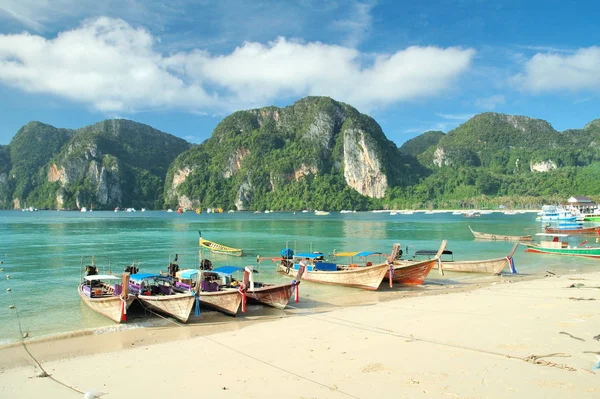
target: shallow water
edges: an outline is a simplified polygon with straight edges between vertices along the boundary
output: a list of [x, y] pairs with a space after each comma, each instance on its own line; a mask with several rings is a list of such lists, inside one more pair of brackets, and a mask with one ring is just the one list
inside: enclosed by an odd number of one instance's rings
[[[459, 216], [448, 213], [401, 215], [367, 212], [351, 214], [332, 213], [327, 216], [316, 216], [312, 213], [280, 213], [258, 214], [242, 212], [220, 214], [170, 213], [162, 211], [150, 211], [134, 213], [99, 211], [85, 213], [48, 211], [30, 212], [0, 211], [0, 268], [4, 269], [0, 274], [0, 344], [19, 340], [22, 331], [36, 337], [89, 328], [115, 329], [114, 323], [90, 310], [79, 299], [76, 289], [81, 277], [80, 271], [81, 257], [95, 255], [98, 266], [107, 265], [102, 257], [110, 257], [112, 272], [120, 272], [133, 261], [141, 262], [141, 271], [154, 272], [165, 269], [170, 257], [179, 254], [180, 268], [196, 267], [199, 258], [198, 243], [199, 230], [206, 239], [245, 250], [243, 258], [204, 254], [212, 260], [215, 266], [230, 265], [242, 266], [256, 264], [256, 256], [275, 258], [286, 245], [298, 252], [319, 251], [326, 253], [345, 251], [377, 251], [389, 253], [394, 243], [400, 242], [403, 249], [437, 249], [442, 239], [448, 240], [448, 248], [454, 252], [455, 259], [486, 259], [506, 256], [514, 244], [505, 242], [475, 241], [467, 226], [471, 225], [476, 231], [513, 235], [534, 234], [543, 230], [534, 213], [507, 216], [501, 213], [486, 215], [476, 219]], [[516, 268], [521, 274], [540, 274], [548, 270], [559, 272], [584, 272], [597, 269], [599, 260], [526, 253], [521, 246], [514, 257]], [[306, 283], [301, 286], [301, 296], [316, 298], [315, 306], [341, 296], [353, 297], [357, 290]], [[275, 272], [275, 263], [264, 261], [259, 266], [260, 280], [273, 282], [288, 280]], [[433, 271], [428, 280], [440, 283], [468, 283], [474, 276], [457, 274], [441, 277]], [[128, 325], [117, 328], [135, 328], [164, 321], [134, 317]], [[366, 292], [360, 294], [361, 301], [371, 295], [377, 299], [377, 293]]]

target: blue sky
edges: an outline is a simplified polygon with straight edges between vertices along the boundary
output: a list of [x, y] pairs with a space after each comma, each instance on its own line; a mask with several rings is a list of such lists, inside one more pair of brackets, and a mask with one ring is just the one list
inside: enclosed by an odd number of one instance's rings
[[274, 1], [210, 0], [157, 2], [150, 0], [0, 0], [0, 144], [8, 144], [18, 129], [32, 119], [60, 127], [77, 128], [110, 118], [128, 118], [197, 143], [204, 141], [223, 117], [235, 110], [271, 105], [286, 106], [307, 95], [325, 95], [348, 103], [377, 119], [388, 137], [398, 145], [427, 130], [451, 130], [477, 113], [490, 111], [530, 116], [547, 120], [559, 131], [581, 127], [600, 116], [600, 33], [597, 26], [600, 4], [595, 1], [481, 1], [382, 1], [322, 0]]

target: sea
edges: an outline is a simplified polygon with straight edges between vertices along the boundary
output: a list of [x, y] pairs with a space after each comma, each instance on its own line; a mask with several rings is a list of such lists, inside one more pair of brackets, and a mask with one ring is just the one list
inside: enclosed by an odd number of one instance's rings
[[[289, 278], [275, 272], [276, 264], [268, 259], [278, 257], [281, 250], [289, 247], [296, 252], [323, 252], [326, 256], [336, 251], [371, 251], [389, 254], [396, 242], [409, 254], [421, 249], [437, 250], [442, 240], [446, 240], [455, 260], [471, 260], [505, 257], [514, 243], [475, 240], [468, 227], [481, 232], [510, 235], [534, 234], [543, 231], [543, 223], [535, 221], [535, 213], [508, 215], [497, 212], [470, 219], [449, 212], [428, 214], [421, 212], [394, 215], [387, 212], [332, 213], [320, 217], [312, 212], [276, 212], [256, 214], [252, 212], [219, 213], [169, 212], [164, 211], [126, 212], [100, 211], [87, 212], [65, 211], [46, 211], [26, 212], [10, 210], [0, 212], [0, 346], [16, 342], [25, 334], [31, 339], [51, 337], [79, 331], [103, 332], [121, 328], [141, 328], [152, 326], [153, 320], [119, 326], [86, 307], [77, 295], [77, 288], [82, 278], [82, 269], [93, 257], [101, 272], [120, 273], [133, 262], [139, 265], [141, 273], [165, 271], [168, 264], [177, 254], [180, 268], [196, 268], [200, 258], [209, 258], [215, 266], [253, 266], [258, 269], [261, 281], [280, 282]], [[599, 261], [593, 259], [534, 254], [519, 247], [513, 258], [519, 275], [543, 275], [547, 273], [589, 272], [598, 269]], [[244, 256], [240, 257], [201, 253], [197, 244], [200, 233], [206, 239], [229, 246], [244, 249]], [[324, 286], [307, 282], [301, 286], [301, 296], [318, 292], [323, 303], [342, 292], [355, 292], [354, 288]], [[440, 276], [433, 270], [425, 284], [467, 284], [476, 276], [460, 274]], [[258, 264], [257, 257], [267, 258]], [[589, 242], [595, 242], [597, 237], [590, 237]], [[374, 291], [363, 295], [376, 295]], [[403, 288], [393, 288], [401, 293]], [[575, 237], [578, 242], [585, 238]], [[194, 323], [203, 323], [201, 318]]]

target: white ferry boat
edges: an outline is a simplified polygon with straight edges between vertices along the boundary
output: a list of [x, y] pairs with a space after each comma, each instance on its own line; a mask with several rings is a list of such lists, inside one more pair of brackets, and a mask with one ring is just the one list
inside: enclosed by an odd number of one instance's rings
[[576, 216], [571, 212], [567, 210], [560, 206], [550, 205], [544, 205], [541, 212], [538, 213], [536, 219], [538, 221], [572, 221], [576, 220]]

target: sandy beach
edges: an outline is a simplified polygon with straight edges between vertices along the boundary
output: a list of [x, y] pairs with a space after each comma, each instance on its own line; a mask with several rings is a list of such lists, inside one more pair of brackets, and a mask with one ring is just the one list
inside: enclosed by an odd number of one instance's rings
[[401, 291], [378, 294], [385, 300], [369, 301], [365, 305], [320, 307], [300, 306], [284, 312], [275, 311], [259, 317], [245, 317], [238, 320], [216, 318], [212, 323], [180, 327], [151, 328], [28, 343], [27, 347], [52, 378], [37, 377], [42, 371], [20, 345], [0, 349], [0, 398], [81, 398], [85, 392], [104, 393], [103, 398], [149, 397], [274, 398], [531, 398], [600, 398], [600, 371], [592, 371], [600, 352], [600, 311], [600, 272], [577, 275], [551, 275], [535, 280], [502, 278], [474, 289], [453, 290], [446, 288], [403, 295]]

